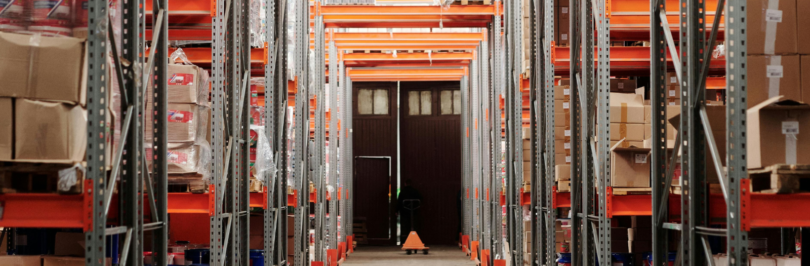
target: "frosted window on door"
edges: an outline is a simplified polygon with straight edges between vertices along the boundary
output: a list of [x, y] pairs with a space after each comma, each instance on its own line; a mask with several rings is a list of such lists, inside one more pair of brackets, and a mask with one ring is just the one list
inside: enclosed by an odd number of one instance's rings
[[452, 91], [446, 90], [445, 91], [441, 91], [440, 96], [440, 103], [441, 115], [448, 115], [453, 113], [453, 95]]
[[419, 92], [415, 91], [409, 91], [408, 96], [408, 114], [411, 115], [419, 115]]
[[420, 98], [421, 104], [421, 112], [419, 112], [423, 115], [431, 115], [432, 106], [431, 97], [431, 91], [422, 91], [420, 92], [421, 96]]
[[389, 101], [388, 100], [388, 90], [382, 89], [378, 89], [374, 91], [374, 102], [373, 111], [374, 115], [388, 115], [389, 106], [388, 105]]
[[373, 106], [372, 99], [372, 95], [373, 91], [368, 89], [360, 89], [358, 92], [357, 98], [358, 104], [357, 102], [358, 113], [362, 115], [368, 115], [372, 114]]
[[453, 114], [461, 115], [461, 99], [460, 90], [454, 90], [453, 93]]

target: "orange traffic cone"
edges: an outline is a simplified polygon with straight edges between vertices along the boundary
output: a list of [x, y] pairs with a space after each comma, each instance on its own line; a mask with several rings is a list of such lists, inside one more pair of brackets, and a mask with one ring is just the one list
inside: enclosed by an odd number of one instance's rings
[[415, 253], [421, 250], [425, 253], [423, 254], [428, 254], [428, 252], [429, 248], [425, 246], [416, 232], [417, 231], [411, 231], [408, 237], [402, 247], [402, 250], [406, 250], [407, 254], [411, 254], [412, 250]]

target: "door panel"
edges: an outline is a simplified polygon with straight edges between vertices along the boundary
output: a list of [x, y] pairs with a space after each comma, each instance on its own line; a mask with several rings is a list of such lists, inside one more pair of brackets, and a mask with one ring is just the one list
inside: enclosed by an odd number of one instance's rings
[[354, 185], [356, 191], [363, 191], [363, 193], [356, 193], [356, 197], [354, 201], [354, 206], [356, 214], [355, 219], [366, 220], [367, 238], [370, 240], [388, 240], [391, 236], [389, 215], [385, 215], [389, 210], [390, 206], [389, 197], [389, 187], [391, 183], [389, 175], [389, 161], [385, 159], [355, 158], [355, 170]]

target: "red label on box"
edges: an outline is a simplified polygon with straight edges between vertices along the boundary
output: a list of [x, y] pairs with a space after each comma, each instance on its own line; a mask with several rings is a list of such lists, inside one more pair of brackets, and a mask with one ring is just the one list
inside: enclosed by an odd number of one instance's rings
[[192, 112], [184, 111], [172, 110], [168, 110], [168, 121], [170, 122], [189, 123], [193, 118], [193, 114]]
[[168, 85], [192, 85], [194, 76], [193, 74], [183, 73], [176, 73], [172, 75], [172, 76], [168, 81]]
[[168, 163], [179, 164], [184, 164], [188, 162], [188, 154], [180, 152], [174, 151], [168, 151], [167, 154], [167, 161]]

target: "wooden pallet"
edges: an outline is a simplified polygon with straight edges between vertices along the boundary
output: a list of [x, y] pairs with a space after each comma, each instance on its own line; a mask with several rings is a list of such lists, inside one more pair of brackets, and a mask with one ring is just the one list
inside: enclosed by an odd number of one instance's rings
[[168, 175], [168, 192], [183, 192], [200, 193], [204, 193], [208, 192], [208, 182], [205, 180], [203, 180], [203, 175], [194, 173], [196, 174], [172, 174]]
[[84, 181], [84, 172], [83, 167], [67, 164], [28, 163], [4, 162], [0, 164], [0, 191], [3, 193], [45, 193], [76, 194], [81, 193]]
[[760, 170], [753, 170], [749, 171], [750, 184], [750, 188], [752, 192], [771, 193], [784, 194], [800, 192], [810, 192], [810, 165], [795, 165], [779, 164], [770, 166]]
[[614, 187], [613, 190], [613, 195], [638, 195], [651, 194], [651, 188], [618, 188]]

